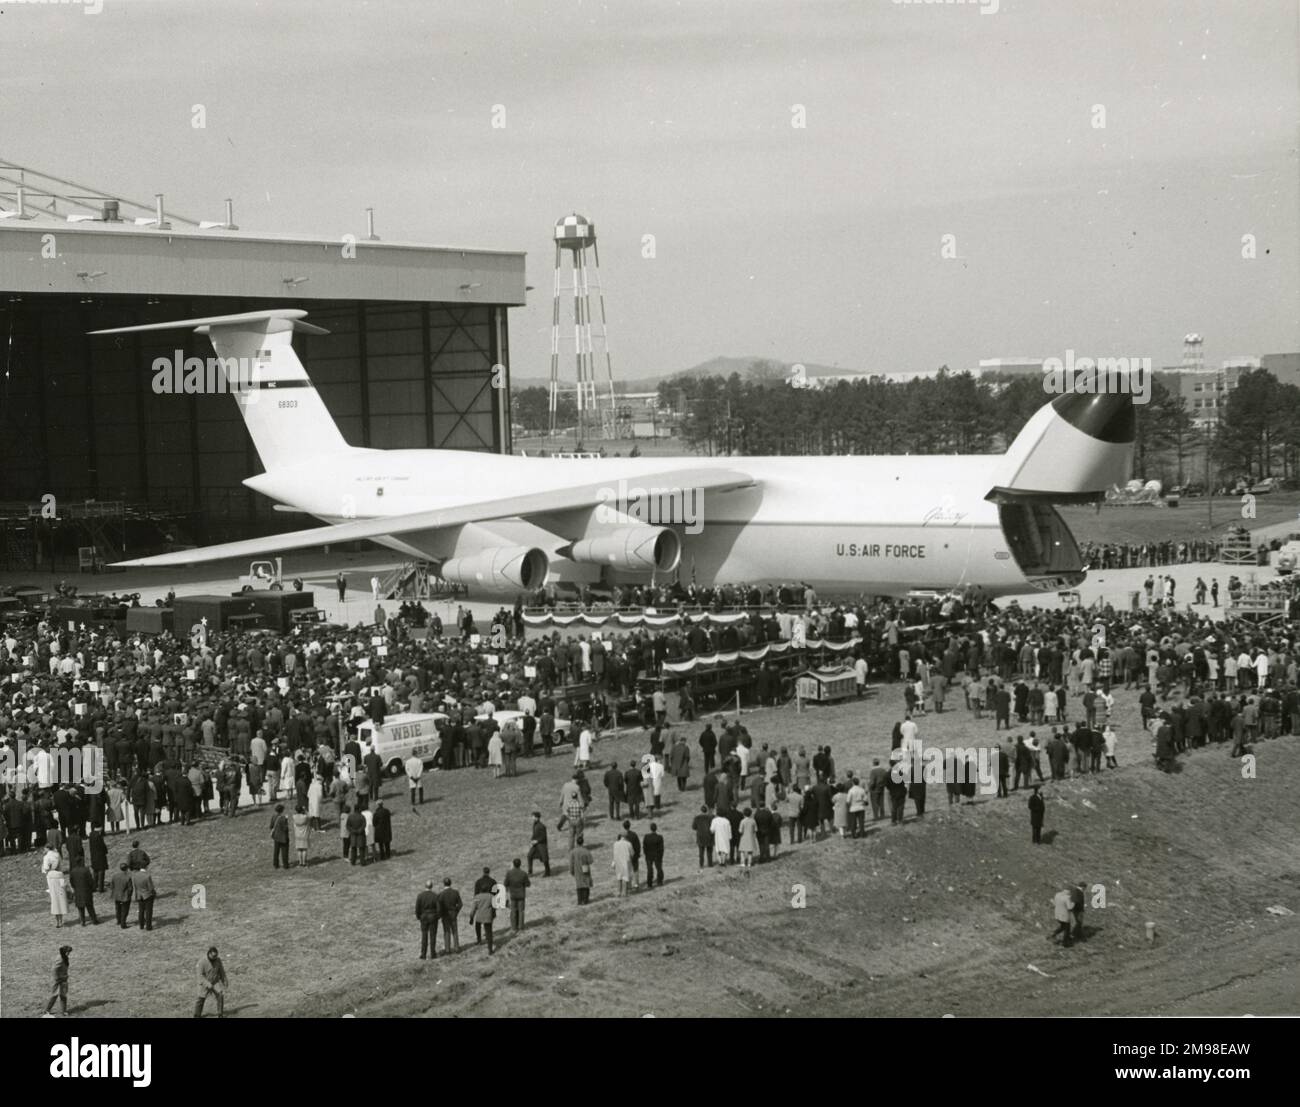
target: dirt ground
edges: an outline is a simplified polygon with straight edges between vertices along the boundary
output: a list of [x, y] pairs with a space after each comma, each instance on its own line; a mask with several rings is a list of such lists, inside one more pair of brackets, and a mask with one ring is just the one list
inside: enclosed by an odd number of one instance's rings
[[[659, 824], [667, 840], [666, 887], [616, 900], [608, 850], [614, 837], [597, 771], [592, 772], [596, 885], [591, 905], [578, 908], [556, 819], [559, 787], [571, 769], [570, 757], [523, 761], [519, 778], [494, 780], [486, 769], [434, 774], [431, 799], [413, 814], [403, 780], [386, 784], [383, 799], [394, 811], [395, 857], [359, 868], [341, 860], [333, 810], [304, 870], [272, 871], [268, 810], [141, 832], [160, 891], [152, 934], [113, 926], [111, 904], [99, 897], [100, 927], [55, 929], [36, 855], [0, 858], [0, 1014], [28, 1018], [42, 1010], [58, 945], [72, 944], [72, 1011], [86, 1016], [181, 1016], [192, 1010], [195, 965], [210, 943], [220, 947], [231, 981], [228, 1011], [239, 1016], [438, 1015], [578, 1016], [713, 1015], [868, 1016], [1293, 1013], [1300, 1010], [1300, 916], [1269, 914], [1273, 904], [1300, 912], [1300, 830], [1293, 801], [1300, 778], [1300, 737], [1262, 743], [1253, 780], [1220, 747], [1194, 752], [1168, 777], [1153, 769], [1149, 741], [1136, 727], [1136, 692], [1119, 696], [1120, 769], [1047, 787], [1047, 842], [1031, 845], [1024, 792], [949, 809], [943, 787], [931, 786], [926, 816], [901, 826], [875, 825], [865, 840], [807, 842], [747, 875], [734, 869], [699, 872], [690, 824], [700, 800], [698, 749], [690, 789], [681, 796], [669, 780]], [[426, 880], [452, 876], [466, 900], [483, 864], [499, 878], [514, 856], [525, 856], [534, 808], [548, 818], [555, 876], [533, 876], [526, 931], [514, 937], [499, 917], [497, 954], [477, 946], [463, 914], [460, 954], [421, 963], [413, 901]], [[878, 699], [795, 712], [792, 707], [746, 714], [745, 723], [760, 744], [831, 744], [839, 767], [863, 770], [884, 753], [902, 702], [900, 686], [884, 686]], [[1087, 911], [1088, 940], [1066, 951], [1050, 943], [1052, 895], [1065, 880], [1103, 886], [1106, 906]], [[956, 709], [920, 720], [926, 742], [967, 745], [994, 737], [991, 720], [974, 721], [957, 697]], [[596, 757], [626, 762], [648, 746], [638, 729], [601, 742]], [[110, 838], [110, 862], [115, 867], [129, 843]]]

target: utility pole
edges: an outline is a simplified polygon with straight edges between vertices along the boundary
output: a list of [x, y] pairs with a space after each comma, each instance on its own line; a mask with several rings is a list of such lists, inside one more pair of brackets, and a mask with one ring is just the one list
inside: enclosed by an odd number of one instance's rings
[[1207, 424], [1205, 438], [1206, 442], [1205, 453], [1205, 485], [1207, 504], [1207, 526], [1212, 535], [1213, 527], [1213, 489], [1210, 476], [1211, 472], [1211, 456], [1213, 448], [1214, 434], [1217, 421], [1217, 411], [1215, 419]]

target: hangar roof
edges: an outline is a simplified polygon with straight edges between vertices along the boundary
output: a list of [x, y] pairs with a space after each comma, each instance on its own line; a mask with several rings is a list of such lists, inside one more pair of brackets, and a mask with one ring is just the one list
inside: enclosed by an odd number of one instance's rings
[[74, 222], [29, 208], [29, 218], [0, 218], [0, 292], [223, 296], [257, 298], [348, 299], [516, 305], [525, 303], [525, 252], [400, 243], [349, 236], [331, 240], [251, 233], [220, 226], [208, 229], [145, 226], [94, 219]]

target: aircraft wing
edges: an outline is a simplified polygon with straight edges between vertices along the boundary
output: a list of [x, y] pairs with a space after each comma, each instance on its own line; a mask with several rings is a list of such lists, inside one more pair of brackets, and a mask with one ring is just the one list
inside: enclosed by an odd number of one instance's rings
[[[376, 517], [113, 563], [118, 567], [166, 567], [236, 558], [247, 558], [294, 549], [462, 526], [471, 523], [554, 514], [609, 504], [613, 490], [609, 480], [441, 509], [383, 517]], [[635, 484], [643, 489], [662, 486], [724, 492], [754, 485], [752, 476], [738, 470], [686, 469], [635, 475]]]

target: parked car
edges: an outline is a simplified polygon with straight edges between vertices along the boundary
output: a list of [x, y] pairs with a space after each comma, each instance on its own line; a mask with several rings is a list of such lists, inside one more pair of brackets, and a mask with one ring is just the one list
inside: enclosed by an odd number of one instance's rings
[[[556, 716], [553, 737], [553, 744], [558, 745], [566, 742], [573, 728], [569, 720]], [[511, 709], [494, 711], [492, 717], [501, 727], [508, 721], [514, 721], [522, 728], [522, 722], [525, 712]], [[482, 722], [487, 719], [488, 715], [476, 715], [476, 721]]]
[[1280, 481], [1276, 478], [1270, 477], [1262, 480], [1251, 486], [1248, 491], [1252, 494], [1266, 494], [1275, 492], [1279, 490], [1281, 486]]

